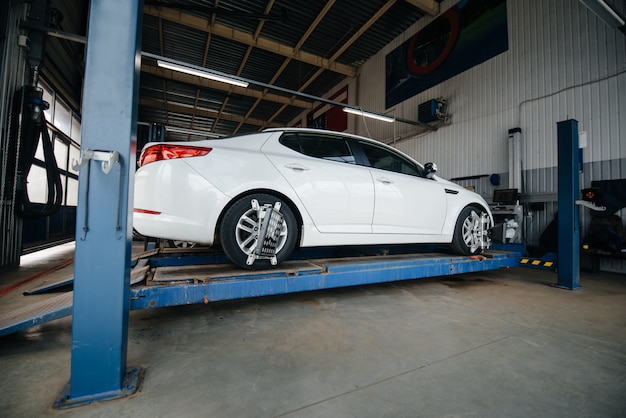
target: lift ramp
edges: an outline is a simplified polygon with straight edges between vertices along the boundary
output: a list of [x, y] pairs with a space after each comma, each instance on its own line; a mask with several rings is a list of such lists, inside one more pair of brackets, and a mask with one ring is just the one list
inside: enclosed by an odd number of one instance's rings
[[[325, 258], [289, 260], [281, 264], [279, 268], [259, 271], [243, 270], [223, 261], [223, 257], [193, 255], [189, 257], [155, 257], [139, 261], [131, 273], [132, 282], [136, 283], [130, 290], [130, 309], [134, 310], [202, 303], [336, 288], [453, 275], [519, 266], [522, 253], [491, 250], [480, 256], [467, 257], [438, 253], [417, 253], [374, 255], [355, 257]], [[4, 314], [0, 315], [0, 336], [12, 333], [70, 315], [72, 310], [73, 292], [70, 291]], [[218, 260], [212, 263], [208, 260]]]
[[[6, 335], [26, 329], [68, 316], [72, 315], [73, 299], [73, 291], [70, 290], [43, 300], [40, 300], [34, 303], [29, 303], [28, 297], [24, 299], [25, 305], [18, 309], [0, 314], [0, 337]], [[73, 277], [56, 280], [25, 292], [22, 294], [25, 296], [40, 294], [66, 288], [73, 285]], [[139, 260], [131, 271], [131, 285], [139, 283], [145, 280], [145, 276], [150, 268], [147, 260]]]
[[67, 292], [49, 299], [26, 305], [16, 310], [0, 315], [0, 336], [6, 335], [71, 315], [73, 300], [73, 292]]

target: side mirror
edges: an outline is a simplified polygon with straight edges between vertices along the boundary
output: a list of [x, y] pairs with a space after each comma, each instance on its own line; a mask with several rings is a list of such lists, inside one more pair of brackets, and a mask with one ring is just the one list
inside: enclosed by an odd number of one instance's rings
[[431, 162], [429, 162], [424, 165], [425, 176], [430, 179], [431, 178], [432, 178], [437, 171], [437, 167], [435, 163]]

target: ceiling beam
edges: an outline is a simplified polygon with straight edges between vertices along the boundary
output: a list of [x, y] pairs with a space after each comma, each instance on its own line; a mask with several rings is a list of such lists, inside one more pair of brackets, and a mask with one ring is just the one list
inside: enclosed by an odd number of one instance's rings
[[378, 20], [396, 3], [396, 0], [388, 0], [386, 4], [382, 7], [360, 28], [356, 31], [348, 41], [343, 44], [341, 48], [333, 54], [333, 56], [328, 60], [331, 62], [335, 62], [344, 52]]
[[192, 105], [179, 104], [150, 99], [139, 99], [139, 106], [143, 106], [172, 112], [190, 115], [202, 116], [215, 119], [219, 118], [225, 120], [239, 123], [240, 122], [244, 122], [248, 124], [258, 126], [281, 127], [282, 125], [275, 123], [267, 124], [267, 121], [263, 120], [249, 118], [245, 120], [243, 116], [234, 115], [220, 112], [213, 110], [199, 107], [195, 107]]
[[173, 9], [160, 6], [160, 7], [147, 5], [143, 7], [145, 14], [156, 17], [183, 25], [215, 35], [251, 46], [312, 65], [329, 70], [351, 77], [356, 76], [356, 69], [349, 65], [342, 64], [314, 54], [299, 50], [287, 45], [276, 42], [266, 38], [260, 37], [255, 38], [254, 35], [216, 22], [212, 25], [207, 19]]
[[[207, 33], [206, 37], [205, 46], [203, 57], [202, 66], [205, 67], [207, 62], [210, 44], [211, 44], [211, 34]], [[201, 90], [197, 87], [194, 104], [194, 109], [198, 106]], [[192, 129], [194, 127], [195, 119], [195, 110], [190, 123]], [[211, 23], [214, 23], [216, 17], [215, 13], [211, 13]], [[214, 8], [217, 8], [219, 0], [215, 0], [214, 4]], [[212, 129], [214, 130], [217, 124], [217, 120], [213, 123]]]
[[[164, 44], [163, 39], [163, 33], [162, 20], [160, 17], [158, 20], [159, 46], [160, 54], [163, 55]], [[166, 79], [162, 79], [163, 100], [167, 100], [167, 81]], [[169, 116], [167, 110], [165, 113], [165, 121], [167, 125], [169, 122]]]
[[408, 3], [414, 6], [432, 16], [438, 15], [440, 9], [438, 1], [432, 0], [404, 0]]
[[[206, 66], [206, 63], [211, 40], [211, 34], [207, 34], [205, 43], [205, 47], [203, 57], [203, 66]], [[197, 107], [198, 105], [201, 92], [201, 88], [200, 90], [199, 86], [196, 90], [194, 102], [194, 107]], [[192, 129], [193, 128], [195, 120], [195, 114], [193, 114], [192, 116], [191, 125], [190, 123]]]
[[[348, 41], [337, 51], [333, 55], [329, 60], [332, 63], [346, 50], [381, 17], [395, 4], [397, 0], [388, 0], [362, 27], [358, 29]], [[323, 73], [323, 69], [320, 68], [297, 90], [302, 93], [309, 85]], [[286, 107], [284, 104], [281, 108], [270, 117], [267, 123], [272, 123], [273, 120], [279, 116]]]
[[[305, 33], [293, 49], [297, 53], [322, 20], [333, 6], [336, 0], [328, 0], [326, 4], [314, 20]], [[290, 58], [286, 58], [281, 66], [274, 75], [269, 83], [270, 84], [274, 84], [279, 77], [287, 67], [292, 59]], [[257, 99], [246, 114], [245, 117], [249, 117], [261, 102], [261, 99]], [[241, 122], [234, 131], [235, 134], [244, 125]], [[263, 95], [269, 94], [267, 88], [263, 90]], [[282, 112], [286, 107], [284, 103], [280, 111]], [[295, 95], [290, 98], [295, 100]]]
[[[254, 47], [249, 45], [240, 64], [236, 75], [240, 77], [249, 57]], [[260, 35], [262, 29], [265, 23], [265, 20], [260, 20], [254, 33], [253, 38], [256, 40]], [[275, 0], [269, 0], [264, 11], [264, 15], [269, 15], [270, 11], [274, 4]], [[226, 107], [229, 99], [227, 96], [219, 112], [223, 112]], [[243, 123], [239, 123], [235, 129], [233, 133], [236, 134], [243, 125]], [[253, 110], [250, 110], [246, 113], [245, 118], [249, 117]], [[260, 102], [261, 100], [257, 98], [255, 104]]]
[[327, 14], [334, 4], [335, 4], [336, 0], [328, 0], [326, 4], [320, 12], [316, 17], [294, 48], [297, 53], [303, 45], [319, 24]]

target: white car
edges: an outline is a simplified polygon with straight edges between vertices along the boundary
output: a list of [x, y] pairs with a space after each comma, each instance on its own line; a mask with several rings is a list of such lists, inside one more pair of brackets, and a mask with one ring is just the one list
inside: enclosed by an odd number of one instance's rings
[[286, 260], [296, 247], [424, 243], [448, 243], [455, 252], [464, 255], [479, 254], [489, 246], [488, 230], [493, 226], [493, 219], [487, 203], [479, 195], [435, 175], [436, 167], [431, 163], [422, 165], [396, 149], [371, 139], [343, 133], [310, 129], [283, 128], [237, 137], [189, 142], [149, 143], [143, 149], [135, 179], [134, 228], [143, 235], [172, 240], [188, 241], [208, 245], [219, 244], [233, 263], [244, 268], [267, 268]]

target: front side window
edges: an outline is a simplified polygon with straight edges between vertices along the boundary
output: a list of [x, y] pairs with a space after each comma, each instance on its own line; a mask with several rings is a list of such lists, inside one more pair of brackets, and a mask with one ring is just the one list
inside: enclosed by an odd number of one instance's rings
[[339, 137], [305, 133], [286, 133], [280, 139], [280, 143], [293, 150], [309, 156], [326, 160], [355, 164], [356, 162], [346, 139]]
[[363, 150], [371, 166], [372, 167], [388, 171], [415, 176], [421, 176], [419, 169], [413, 162], [401, 155], [393, 152], [383, 147], [377, 146], [368, 142], [362, 141], [358, 141]]

